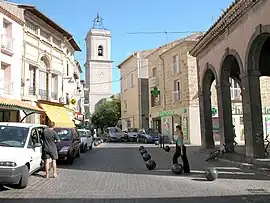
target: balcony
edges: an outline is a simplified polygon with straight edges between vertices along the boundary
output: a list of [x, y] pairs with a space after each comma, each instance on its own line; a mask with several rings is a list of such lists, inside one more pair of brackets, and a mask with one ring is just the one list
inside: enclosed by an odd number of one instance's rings
[[179, 101], [180, 99], [180, 91], [174, 91], [173, 94], [174, 101]]
[[236, 101], [241, 101], [242, 99], [241, 93], [241, 89], [239, 88], [232, 88], [230, 89], [231, 93], [231, 100]]
[[151, 77], [153, 78], [149, 78], [149, 85], [150, 89], [152, 87], [154, 87], [158, 85], [158, 78], [156, 77]]
[[32, 96], [36, 95], [36, 88], [35, 87], [31, 87], [31, 85], [28, 89], [28, 95], [32, 95]]
[[47, 100], [48, 99], [47, 92], [46, 90], [40, 89], [39, 90], [39, 95], [42, 100]]
[[0, 94], [12, 95], [13, 94], [14, 86], [14, 82], [9, 81], [11, 80], [0, 79]]
[[58, 100], [58, 93], [56, 92], [51, 92], [51, 98], [54, 100]]
[[10, 55], [10, 56], [13, 55], [14, 47], [13, 48], [14, 44], [14, 39], [5, 35], [2, 34], [1, 37], [1, 52], [5, 54]]

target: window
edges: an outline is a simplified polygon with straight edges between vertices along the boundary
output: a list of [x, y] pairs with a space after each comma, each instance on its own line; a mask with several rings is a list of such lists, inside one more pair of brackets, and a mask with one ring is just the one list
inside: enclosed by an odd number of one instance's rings
[[229, 79], [230, 85], [230, 89], [231, 99], [234, 100], [241, 100], [241, 89], [239, 85], [234, 79], [230, 78]]
[[127, 85], [128, 87], [127, 83], [127, 79], [128, 78], [124, 77], [123, 84], [123, 89], [124, 91], [127, 90]]
[[128, 106], [127, 105], [127, 101], [124, 101], [124, 111], [127, 111]]
[[46, 32], [42, 30], [40, 30], [40, 36], [46, 40], [49, 41], [50, 39], [50, 35]]
[[36, 70], [37, 68], [35, 66], [29, 65], [29, 71], [30, 75], [29, 79], [30, 81], [29, 91], [29, 95], [35, 95], [36, 93]]
[[39, 74], [39, 94], [41, 97], [41, 99], [45, 99], [47, 98], [46, 94], [47, 96], [47, 91], [46, 93], [47, 87], [47, 73], [42, 71], [40, 71]]
[[152, 77], [156, 77], [157, 75], [157, 68], [155, 66], [152, 70]]
[[174, 74], [179, 72], [179, 55], [174, 55], [173, 58], [173, 72]]
[[25, 27], [26, 25], [26, 30], [35, 34], [38, 34], [38, 27], [32, 23], [28, 21], [26, 21]]
[[103, 56], [103, 47], [104, 46], [100, 45], [98, 47], [98, 56]]
[[57, 95], [58, 91], [58, 75], [56, 74], [52, 74], [51, 85], [51, 97], [55, 100], [59, 99], [58, 98], [58, 93]]
[[131, 73], [130, 78], [130, 87], [134, 87], [134, 73]]
[[69, 63], [67, 61], [66, 68], [66, 75], [69, 76]]
[[153, 89], [150, 91], [151, 103], [151, 107], [159, 106], [160, 104], [160, 94], [156, 95], [153, 95], [151, 92]]
[[180, 80], [175, 80], [174, 83], [173, 95], [174, 101], [176, 101], [180, 100]]

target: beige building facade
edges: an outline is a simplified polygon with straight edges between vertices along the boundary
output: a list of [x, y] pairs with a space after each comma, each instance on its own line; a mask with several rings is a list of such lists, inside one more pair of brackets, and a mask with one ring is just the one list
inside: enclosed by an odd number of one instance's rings
[[[265, 92], [268, 87], [264, 89], [262, 87], [270, 82], [265, 82], [259, 79], [266, 76], [270, 76], [269, 67], [270, 60], [269, 56], [270, 38], [270, 16], [268, 11], [270, 7], [270, 1], [264, 0], [240, 0], [233, 3], [206, 33], [190, 52], [197, 60], [198, 79], [200, 108], [201, 132], [202, 147], [210, 149], [214, 147], [213, 128], [212, 118], [211, 95], [211, 86], [214, 80], [216, 81], [218, 116], [219, 131], [221, 142], [226, 144], [228, 149], [233, 152], [234, 151], [233, 140], [233, 131], [232, 127], [233, 123], [232, 112], [233, 107], [231, 100], [229, 78], [233, 78], [240, 84], [241, 90], [244, 131], [244, 136], [246, 155], [250, 157], [264, 157], [264, 127], [269, 128], [268, 98], [269, 93]], [[265, 119], [262, 114], [268, 114]]]
[[152, 51], [141, 51], [139, 52], [135, 52], [127, 58], [120, 64], [117, 66], [120, 70], [121, 82], [121, 115], [122, 129], [132, 128], [148, 128], [149, 120], [148, 116], [149, 112], [148, 99], [149, 98], [148, 93], [148, 61], [145, 57]]
[[156, 52], [151, 54], [148, 56], [149, 68], [149, 103], [150, 109], [149, 114], [151, 127], [157, 129], [161, 134], [169, 136], [170, 140], [174, 140], [175, 129], [176, 125], [181, 125], [184, 133], [185, 142], [191, 144], [200, 144], [200, 136], [199, 132], [200, 128], [199, 115], [199, 107], [197, 83], [196, 60], [195, 58], [189, 55], [189, 52], [202, 35], [202, 33], [197, 33], [161, 47]]

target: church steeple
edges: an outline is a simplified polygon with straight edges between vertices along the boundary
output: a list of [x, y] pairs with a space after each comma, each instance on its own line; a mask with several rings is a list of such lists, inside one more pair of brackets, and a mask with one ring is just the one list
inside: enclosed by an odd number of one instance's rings
[[93, 25], [92, 29], [105, 29], [103, 23], [103, 17], [102, 19], [97, 11], [97, 16], [94, 18]]

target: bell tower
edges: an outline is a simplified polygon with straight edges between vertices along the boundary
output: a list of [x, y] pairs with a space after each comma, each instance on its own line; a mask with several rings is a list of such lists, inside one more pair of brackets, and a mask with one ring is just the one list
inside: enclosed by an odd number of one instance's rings
[[87, 48], [86, 53], [85, 73], [86, 87], [89, 91], [86, 95], [86, 99], [89, 103], [89, 110], [88, 107], [85, 110], [91, 114], [95, 112], [95, 105], [103, 98], [108, 97], [112, 95], [112, 72], [111, 49], [111, 35], [110, 31], [104, 28], [103, 21], [98, 12], [94, 20], [92, 28], [89, 31], [85, 39]]

